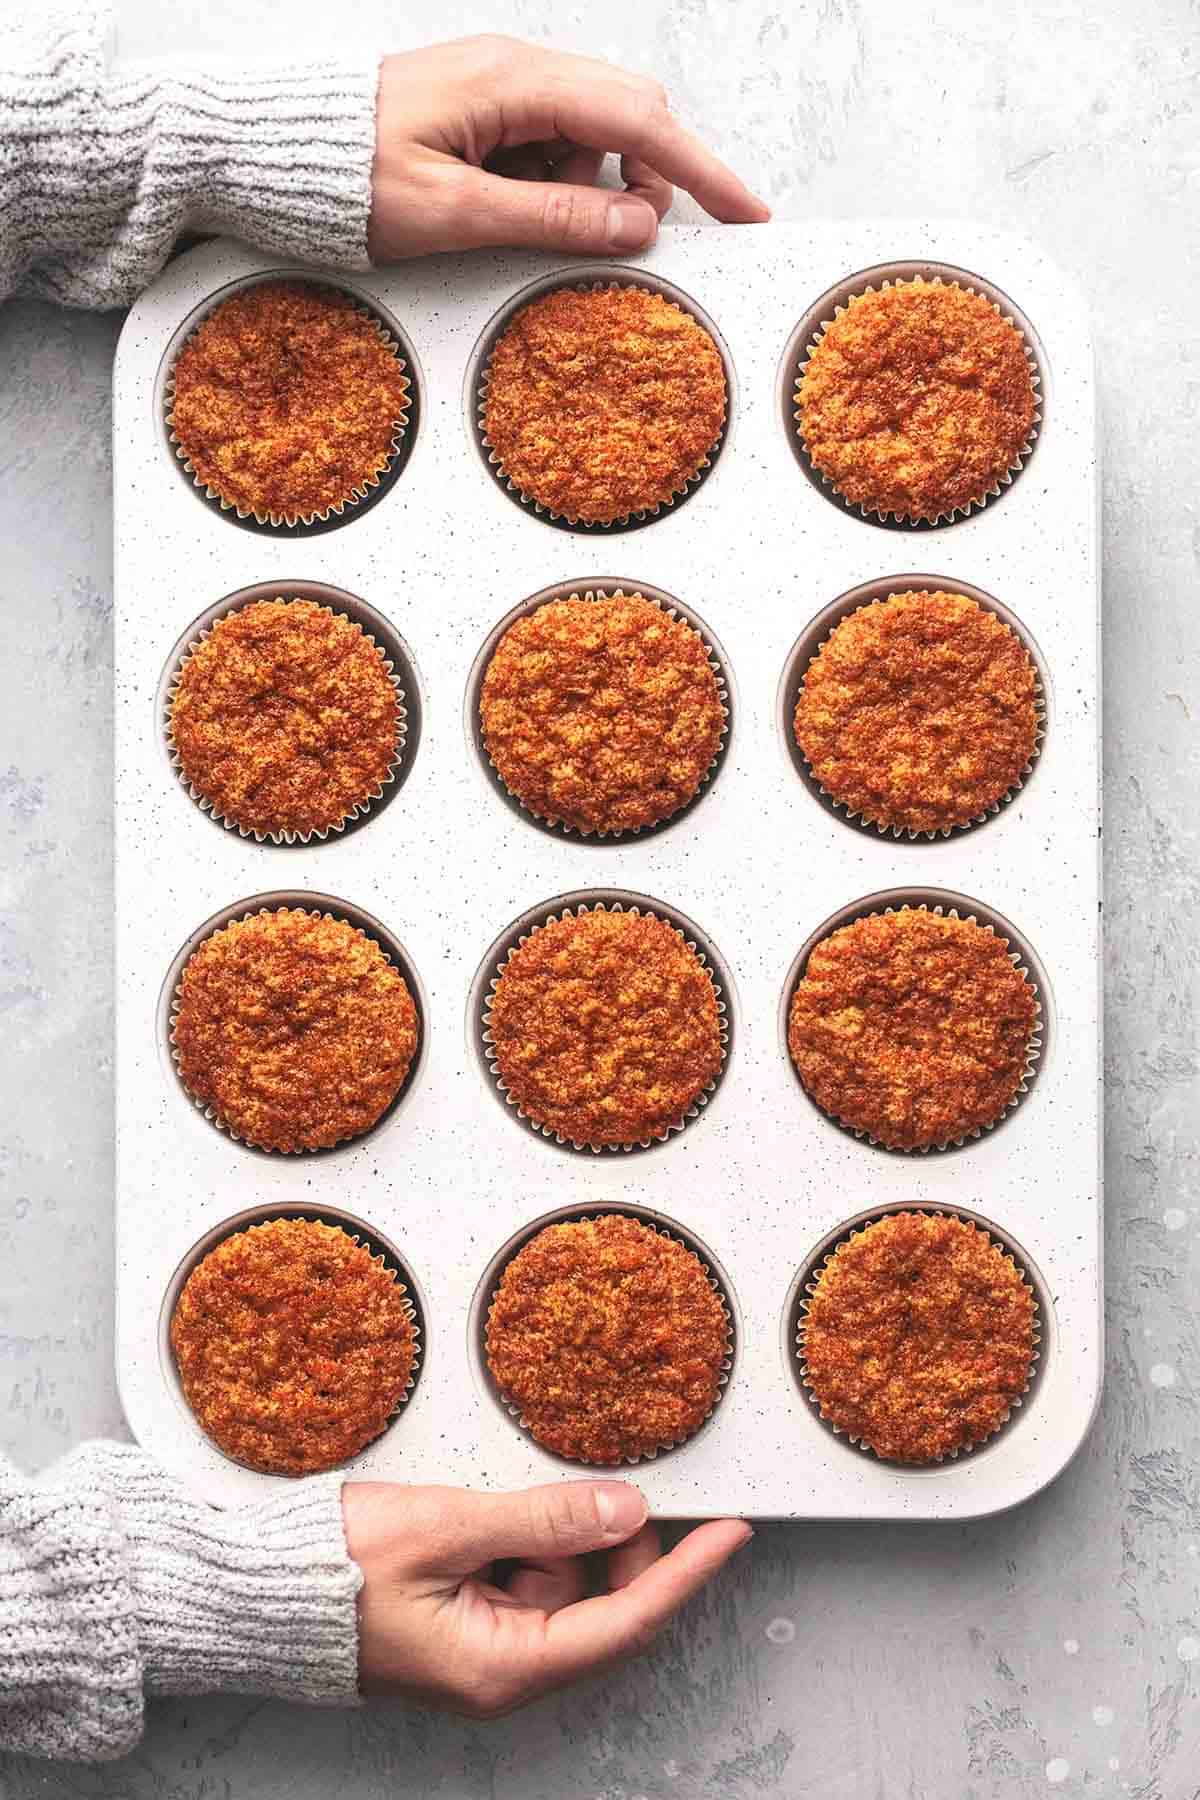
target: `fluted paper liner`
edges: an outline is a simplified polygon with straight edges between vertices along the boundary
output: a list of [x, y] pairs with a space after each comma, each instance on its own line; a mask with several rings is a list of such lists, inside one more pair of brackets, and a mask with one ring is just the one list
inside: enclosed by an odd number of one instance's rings
[[[935, 1205], [916, 1204], [879, 1211], [844, 1230], [807, 1272], [797, 1305], [794, 1341], [803, 1395], [829, 1433], [893, 1470], [918, 1472], [959, 1460], [991, 1444], [1006, 1427], [1029, 1394], [1036, 1379], [1041, 1358], [1042, 1324], [1038, 1293], [1021, 1258], [997, 1232], [955, 1208]], [[827, 1417], [808, 1379], [809, 1372], [804, 1361], [805, 1324], [808, 1308], [807, 1296], [813, 1296], [820, 1279], [841, 1248], [882, 1219], [906, 1215], [952, 1217], [980, 1234], [1005, 1257], [1021, 1278], [1021, 1285], [1032, 1299], [1032, 1346], [1029, 1374], [1021, 1394], [1014, 1396], [1004, 1417], [987, 1436], [918, 1464], [883, 1456], [864, 1440], [853, 1435]]]
[[[678, 500], [698, 487], [710, 471], [722, 446], [729, 415], [729, 374], [722, 356], [726, 392], [723, 424], [695, 472], [675, 488], [667, 501], [608, 520], [587, 520], [559, 512], [520, 489], [508, 475], [486, 432], [487, 392], [491, 374], [491, 360], [498, 342], [522, 308], [517, 309], [498, 333], [481, 369], [476, 397], [476, 425], [487, 463], [498, 484], [522, 505], [551, 522], [595, 532], [620, 531], [644, 524], [670, 510]], [[689, 317], [712, 338], [712, 334], [705, 322], [652, 279], [637, 281], [612, 279], [577, 282], [563, 280], [533, 296], [528, 305], [550, 293], [573, 287], [579, 293], [602, 292], [611, 289], [630, 289], [659, 297]]]
[[[700, 1116], [720, 1081], [727, 1055], [728, 1039], [727, 1008], [723, 992], [703, 949], [667, 917], [648, 908], [623, 903], [598, 901], [564, 908], [561, 912], [550, 912], [536, 924], [529, 927], [506, 952], [493, 971], [484, 1003], [482, 1044], [489, 1071], [501, 1096], [534, 1133], [579, 1152], [597, 1155], [603, 1152], [626, 1153], [664, 1143]], [[538, 931], [564, 917], [579, 916], [591, 910], [623, 912], [654, 918], [670, 927], [701, 964], [712, 983], [717, 1007], [722, 1066], [678, 1121], [671, 1122], [661, 1136], [650, 1136], [629, 1142], [596, 1144], [565, 1138], [550, 1125], [543, 1125], [522, 1108], [506, 1087], [499, 1071], [491, 1033], [491, 998], [510, 958]]]
[[[478, 739], [489, 767], [504, 790], [530, 818], [547, 831], [568, 836], [620, 843], [652, 835], [676, 819], [699, 800], [719, 769], [727, 744], [730, 714], [728, 685], [723, 663], [702, 629], [676, 605], [671, 605], [638, 586], [589, 587], [554, 596], [541, 603], [549, 606], [560, 600], [581, 599], [589, 601], [610, 598], [639, 597], [656, 606], [671, 619], [686, 626], [700, 638], [710, 668], [716, 680], [723, 719], [718, 746], [693, 795], [670, 813], [648, 825], [608, 830], [575, 826], [563, 820], [551, 818], [538, 812], [508, 785], [489, 752], [476, 698], [476, 722], [479, 728]], [[491, 662], [505, 636], [520, 620], [515, 618], [493, 648], [479, 680], [479, 698]], [[520, 617], [531, 617], [539, 608], [532, 608]]]
[[[325, 842], [332, 833], [342, 833], [347, 825], [366, 816], [395, 780], [402, 763], [407, 739], [406, 692], [391, 657], [369, 632], [346, 614], [322, 602], [316, 602], [324, 612], [357, 628], [370, 646], [377, 652], [396, 694], [398, 705], [395, 749], [384, 779], [337, 821], [328, 826], [304, 832], [283, 829], [266, 833], [245, 826], [239, 821], [224, 814], [187, 779], [173, 736], [173, 712], [178, 689], [187, 663], [220, 623], [267, 597], [236, 602], [205, 626], [180, 654], [170, 680], [164, 711], [164, 725], [171, 765], [188, 795], [200, 808], [228, 830], [237, 830], [241, 837], [282, 846], [307, 845], [315, 841]], [[290, 605], [298, 598], [282, 592], [272, 598]]]
[[[596, 1222], [607, 1216], [632, 1217], [658, 1234], [679, 1245], [696, 1257], [710, 1286], [720, 1302], [726, 1328], [725, 1351], [713, 1404], [694, 1430], [683, 1438], [659, 1443], [653, 1450], [624, 1455], [618, 1462], [599, 1462], [582, 1456], [570, 1457], [541, 1443], [517, 1403], [510, 1401], [493, 1374], [486, 1353], [492, 1310], [499, 1294], [499, 1286], [492, 1290], [484, 1331], [484, 1361], [490, 1383], [503, 1408], [526, 1436], [546, 1454], [557, 1456], [560, 1460], [589, 1467], [635, 1466], [691, 1442], [712, 1418], [720, 1403], [731, 1374], [735, 1352], [732, 1315], [727, 1296], [698, 1245], [638, 1214], [622, 1212], [620, 1205], [595, 1211], [589, 1208], [577, 1214], [548, 1220], [541, 1230], [562, 1223]], [[535, 1231], [506, 1259], [505, 1268], [539, 1232]]]
[[1033, 451], [1042, 423], [1041, 371], [1035, 354], [1021, 326], [998, 302], [968, 280], [947, 281], [939, 274], [930, 278], [930, 285], [950, 286], [985, 300], [992, 310], [1018, 333], [1029, 367], [1033, 390], [1034, 410], [1028, 436], [1010, 466], [983, 495], [935, 515], [900, 513], [850, 501], [830, 478], [817, 467], [804, 436], [803, 415], [799, 402], [800, 385], [808, 362], [830, 326], [845, 313], [852, 300], [894, 286], [908, 285], [912, 278], [899, 276], [864, 285], [835, 307], [832, 316], [821, 321], [805, 348], [793, 376], [793, 417], [808, 467], [830, 497], [834, 497], [850, 512], [869, 520], [916, 529], [947, 524], [981, 509], [1012, 483]]

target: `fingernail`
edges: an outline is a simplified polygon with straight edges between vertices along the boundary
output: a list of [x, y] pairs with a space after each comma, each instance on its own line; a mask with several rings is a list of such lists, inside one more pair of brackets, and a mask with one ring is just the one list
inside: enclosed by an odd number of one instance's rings
[[595, 1484], [594, 1491], [596, 1511], [601, 1525], [607, 1534], [622, 1539], [632, 1534], [643, 1524], [647, 1515], [646, 1501], [638, 1489], [627, 1483], [603, 1482]]
[[645, 247], [652, 241], [655, 225], [654, 212], [647, 202], [627, 197], [617, 197], [609, 203], [607, 215], [607, 242], [610, 250], [627, 252]]

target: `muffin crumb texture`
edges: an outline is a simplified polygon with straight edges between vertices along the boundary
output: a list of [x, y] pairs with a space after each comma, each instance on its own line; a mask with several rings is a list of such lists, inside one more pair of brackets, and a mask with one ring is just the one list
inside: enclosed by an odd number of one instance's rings
[[597, 908], [558, 918], [533, 931], [506, 961], [491, 998], [489, 1023], [496, 1069], [505, 1090], [530, 1119], [578, 1146], [630, 1145], [669, 1135], [718, 1074], [722, 1060], [721, 1027], [716, 992], [707, 968], [674, 927], [653, 915]]
[[954, 1217], [901, 1213], [885, 1217], [849, 1237], [820, 1271], [805, 1305], [801, 1329], [802, 1373], [826, 1420], [885, 1459], [910, 1464], [929, 1463], [984, 1441], [1002, 1425], [1029, 1383], [1035, 1352], [1036, 1309], [1033, 1295], [1012, 1260], [981, 1230]]
[[917, 277], [854, 296], [824, 330], [801, 371], [796, 394], [800, 432], [813, 465], [845, 499], [874, 513], [930, 522], [984, 500], [1015, 466], [1028, 444], [1036, 413], [1036, 393], [1022, 335], [982, 294]]
[[794, 714], [795, 738], [819, 783], [834, 800], [870, 823], [922, 834], [969, 824], [993, 808], [1018, 784], [1036, 751], [1039, 722], [1036, 667], [1014, 630], [967, 595], [910, 590], [864, 606], [840, 622], [808, 666]]
[[255, 602], [221, 618], [185, 658], [171, 704], [170, 734], [184, 777], [218, 817], [262, 836], [305, 835], [333, 829], [382, 790], [398, 754], [401, 705], [382, 653], [357, 624], [313, 601], [280, 598]]
[[642, 595], [618, 593], [551, 601], [515, 622], [503, 635], [486, 670], [481, 695], [481, 721], [486, 749], [507, 788], [537, 816], [585, 832], [615, 832], [654, 826], [693, 799], [718, 751], [725, 720], [720, 691], [702, 639], [694, 629]]
[[185, 1396], [200, 1426], [227, 1455], [262, 1472], [302, 1475], [334, 1468], [378, 1437], [404, 1398], [416, 1358], [416, 1337], [411, 1307], [390, 1271], [343, 1230], [313, 1219], [296, 1218], [259, 1224], [226, 1239], [199, 1262], [181, 1291], [171, 1321], [170, 1338]]
[[790, 1052], [806, 1089], [824, 1111], [889, 1148], [914, 1149], [945, 1146], [996, 1122], [1020, 1090], [1038, 1017], [1035, 988], [1013, 964], [1005, 941], [978, 923], [915, 907], [858, 919], [815, 945], [790, 1003], [788, 1039]]
[[573, 522], [610, 523], [669, 504], [702, 469], [720, 434], [726, 411], [726, 381], [721, 357], [710, 334], [686, 312], [662, 296], [639, 289], [611, 287], [600, 290], [559, 289], [522, 307], [502, 334], [490, 358], [483, 415], [484, 433], [504, 475], [521, 494]]
[[328, 1147], [367, 1130], [385, 1111], [406, 1079], [419, 1040], [416, 1008], [404, 979], [375, 942], [343, 920], [286, 907], [233, 922], [202, 942], [184, 965], [172, 1039], [183, 1084], [238, 1138], [262, 1148], [291, 1151]]
[[365, 491], [387, 466], [410, 405], [409, 381], [375, 321], [358, 310], [344, 294], [301, 282], [260, 282], [217, 305], [183, 346], [173, 370], [174, 398], [168, 423], [196, 476], [226, 504], [262, 520], [292, 523], [326, 515]]
[[541, 1231], [506, 1267], [487, 1319], [487, 1361], [503, 1397], [519, 1409], [523, 1423], [539, 1443], [561, 1456], [603, 1465], [645, 1456], [686, 1439], [704, 1422], [717, 1400], [728, 1353], [729, 1326], [723, 1306], [695, 1253], [632, 1217], [611, 1216], [553, 1225]]

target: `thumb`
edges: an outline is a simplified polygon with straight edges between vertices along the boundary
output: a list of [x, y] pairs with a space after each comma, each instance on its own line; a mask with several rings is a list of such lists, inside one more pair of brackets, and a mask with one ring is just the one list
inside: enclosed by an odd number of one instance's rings
[[542, 1486], [506, 1495], [456, 1491], [451, 1516], [445, 1519], [433, 1546], [439, 1572], [468, 1574], [494, 1560], [563, 1558], [612, 1547], [632, 1537], [645, 1522], [648, 1509], [642, 1493], [631, 1484], [614, 1481], [576, 1481]]
[[466, 213], [455, 232], [465, 246], [514, 246], [599, 255], [637, 252], [654, 243], [658, 232], [658, 215], [649, 201], [629, 194], [590, 186], [516, 180], [473, 170]]

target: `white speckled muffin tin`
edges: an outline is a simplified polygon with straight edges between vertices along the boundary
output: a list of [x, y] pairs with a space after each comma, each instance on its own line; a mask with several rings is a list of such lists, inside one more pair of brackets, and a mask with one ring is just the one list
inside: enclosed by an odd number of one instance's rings
[[[538, 1449], [493, 1391], [481, 1357], [483, 1313], [504, 1257], [549, 1215], [634, 1208], [699, 1247], [730, 1303], [736, 1352], [721, 1403], [695, 1438], [636, 1469], [655, 1514], [822, 1518], [970, 1518], [1006, 1508], [1046, 1486], [1082, 1442], [1101, 1384], [1098, 744], [1098, 484], [1092, 356], [1086, 311], [1075, 288], [1032, 245], [971, 226], [846, 222], [797, 227], [671, 229], [625, 276], [673, 285], [715, 323], [730, 372], [730, 418], [713, 468], [681, 504], [630, 530], [563, 529], [510, 496], [488, 468], [475, 423], [478, 364], [498, 315], [529, 282], [592, 280], [609, 272], [525, 254], [440, 258], [343, 283], [396, 320], [417, 391], [401, 473], [315, 533], [246, 527], [202, 498], [172, 453], [161, 411], [170, 350], [219, 289], [278, 266], [241, 245], [216, 242], [178, 259], [133, 309], [117, 350], [114, 422], [116, 604], [118, 1368], [126, 1414], [137, 1437], [214, 1502], [250, 1497], [279, 1481], [233, 1464], [204, 1437], [181, 1398], [166, 1342], [170, 1304], [187, 1269], [225, 1230], [262, 1216], [304, 1212], [355, 1226], [402, 1268], [422, 1321], [423, 1356], [416, 1387], [390, 1429], [346, 1468], [351, 1476], [509, 1487], [586, 1473]], [[847, 275], [901, 260], [909, 270], [950, 263], [1010, 294], [1036, 335], [1044, 415], [1035, 449], [1013, 484], [973, 516], [931, 531], [884, 527], [853, 515], [807, 478], [789, 435], [792, 332], [813, 302]], [[785, 736], [789, 659], [819, 613], [862, 584], [895, 578], [895, 586], [964, 584], [991, 596], [1021, 623], [1045, 675], [1046, 738], [1026, 784], [992, 818], [942, 840], [912, 842], [846, 822], [800, 775]], [[826, 919], [885, 905], [902, 893], [1010, 922], [1041, 973], [1045, 1052], [1030, 1091], [996, 1129], [945, 1154], [895, 1155], [853, 1138], [809, 1103], [786, 1055], [783, 1020], [797, 952]], [[694, 614], [722, 652], [731, 724], [718, 769], [697, 800], [664, 828], [618, 841], [547, 830], [506, 798], [480, 752], [470, 706], [477, 656], [500, 620], [531, 595], [559, 586], [650, 585]], [[168, 1051], [170, 995], [183, 950], [212, 920], [291, 897], [381, 925], [413, 972], [423, 1023], [421, 1056], [399, 1101], [368, 1136], [325, 1153], [284, 1156], [250, 1150], [214, 1127], [180, 1087]], [[489, 956], [523, 915], [591, 897], [645, 904], [695, 923], [722, 974], [730, 1055], [710, 1102], [665, 1143], [624, 1155], [577, 1152], [531, 1130], [490, 1084], [478, 1008]], [[919, 1471], [879, 1463], [827, 1429], [801, 1391], [793, 1335], [802, 1280], [846, 1222], [905, 1204], [958, 1210], [984, 1222], [1028, 1271], [1041, 1305], [1041, 1358], [1030, 1394], [996, 1438], [971, 1454]], [[335, 588], [382, 616], [403, 659], [409, 726], [400, 781], [353, 827], [307, 845], [262, 844], [213, 822], [172, 768], [162, 711], [180, 642], [216, 603], [244, 591], [309, 594]]]

